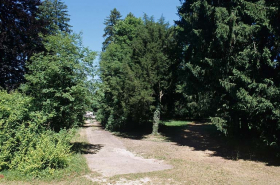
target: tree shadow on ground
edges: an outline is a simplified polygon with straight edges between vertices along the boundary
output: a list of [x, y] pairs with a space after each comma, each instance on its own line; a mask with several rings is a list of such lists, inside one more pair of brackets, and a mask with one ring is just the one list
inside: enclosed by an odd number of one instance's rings
[[71, 150], [76, 153], [85, 154], [95, 154], [99, 152], [104, 146], [99, 144], [95, 144], [95, 145], [84, 142], [76, 142], [72, 143], [72, 145]]
[[126, 130], [122, 130], [117, 132], [113, 132], [114, 135], [119, 137], [132, 139], [136, 140], [140, 140], [144, 138], [148, 135], [152, 133], [152, 123], [145, 123], [147, 124], [143, 124], [136, 127], [128, 128]]
[[94, 125], [94, 126], [89, 124], [85, 124], [78, 127], [85, 128], [93, 127], [97, 128], [106, 129], [101, 125]]
[[213, 153], [208, 155], [222, 157], [226, 159], [233, 160], [239, 160], [239, 159], [264, 162], [268, 165], [275, 166], [280, 166], [280, 159], [276, 157], [277, 151], [269, 147], [264, 146], [255, 140], [249, 139], [244, 139], [231, 138], [225, 137], [222, 133], [218, 131], [214, 125], [207, 123], [200, 123], [194, 121], [187, 125], [179, 126], [171, 126], [161, 125], [160, 130], [161, 134], [166, 137], [168, 141], [175, 142], [180, 146], [185, 146], [192, 147], [196, 151], [212, 151]]

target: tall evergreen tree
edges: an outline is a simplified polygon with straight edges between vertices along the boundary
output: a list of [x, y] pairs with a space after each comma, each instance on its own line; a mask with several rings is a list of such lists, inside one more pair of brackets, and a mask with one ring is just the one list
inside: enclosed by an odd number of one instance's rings
[[103, 123], [110, 129], [127, 126], [135, 125], [147, 122], [154, 116], [154, 122], [153, 133], [157, 134], [160, 117], [162, 98], [167, 94], [173, 83], [172, 65], [173, 61], [169, 57], [168, 53], [172, 47], [173, 35], [174, 29], [169, 28], [162, 17], [159, 22], [155, 22], [152, 17], [144, 16], [143, 20], [135, 17], [130, 13], [123, 21], [119, 21], [114, 28], [114, 42], [111, 43], [102, 54], [100, 63], [101, 71], [101, 78], [104, 84], [104, 98], [101, 104], [102, 118]]
[[39, 18], [44, 20], [48, 23], [47, 27], [46, 27], [50, 35], [51, 34], [56, 33], [59, 29], [59, 31], [63, 31], [69, 33], [71, 32], [71, 27], [73, 26], [69, 25], [69, 23], [70, 20], [67, 8], [67, 5], [60, 0], [44, 0], [39, 8], [40, 11]]
[[104, 28], [104, 32], [105, 32], [103, 36], [105, 39], [105, 41], [103, 43], [102, 51], [106, 51], [105, 50], [108, 46], [113, 40], [114, 31], [114, 27], [121, 18], [122, 17], [119, 11], [115, 8], [111, 11], [111, 12], [110, 16], [106, 18], [104, 24], [106, 27]]
[[173, 47], [172, 44], [174, 29], [169, 27], [168, 22], [167, 24], [162, 16], [158, 22], [154, 21], [153, 17], [149, 17], [146, 15], [144, 15], [144, 26], [138, 30], [137, 36], [134, 40], [132, 47], [135, 54], [135, 63], [139, 63], [141, 67], [137, 70], [141, 70], [141, 75], [142, 83], [146, 83], [149, 88], [150, 88], [155, 102], [153, 103], [154, 107], [153, 120], [153, 134], [158, 134], [158, 130], [159, 124], [162, 105], [162, 98], [170, 92], [168, 92], [174, 84], [174, 75], [172, 69], [174, 61], [168, 54], [169, 50]]
[[25, 66], [25, 62], [29, 59], [32, 54], [42, 50], [43, 46], [41, 43], [41, 38], [39, 37], [39, 33], [44, 31], [44, 24], [42, 20], [37, 20], [38, 12], [38, 7], [40, 4], [40, 0], [1, 0], [0, 3], [0, 86], [5, 89], [13, 89], [19, 86], [24, 80], [23, 76], [26, 71]]
[[267, 143], [279, 142], [280, 135], [279, 122], [279, 84], [277, 79], [279, 56], [279, 51], [277, 41], [278, 33], [274, 31], [272, 26], [277, 19], [277, 15], [270, 19], [270, 15], [278, 11], [278, 7], [263, 0], [229, 1], [189, 0], [183, 3], [179, 10], [180, 20], [176, 22], [180, 29], [180, 38], [184, 55], [183, 67], [186, 73], [185, 80], [188, 87], [188, 91], [195, 90], [194, 94], [204, 94], [209, 93], [211, 98], [209, 102], [212, 106], [212, 120], [220, 130], [227, 134], [258, 133]]
[[104, 97], [100, 103], [99, 112], [100, 118], [103, 124], [109, 129], [117, 129], [123, 127], [130, 121], [134, 123], [142, 119], [142, 117], [137, 116], [147, 109], [138, 109], [141, 111], [134, 115], [130, 112], [134, 112], [133, 106], [138, 102], [139, 108], [147, 101], [144, 97], [141, 101], [142, 96], [138, 96], [140, 92], [146, 90], [141, 85], [131, 69], [131, 65], [133, 62], [132, 48], [130, 46], [132, 40], [136, 35], [136, 31], [139, 26], [144, 24], [142, 20], [133, 16], [128, 16], [123, 21], [119, 21], [115, 27], [114, 42], [110, 43], [101, 56], [100, 67], [100, 76], [103, 82], [103, 89]]

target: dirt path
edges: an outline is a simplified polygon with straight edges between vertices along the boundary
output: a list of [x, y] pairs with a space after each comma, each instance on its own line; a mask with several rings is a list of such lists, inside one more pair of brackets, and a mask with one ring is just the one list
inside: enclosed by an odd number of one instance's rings
[[[169, 127], [167, 132], [162, 131], [163, 135], [155, 138], [150, 135], [143, 135], [143, 137], [117, 137], [108, 132], [103, 130], [97, 122], [88, 122], [83, 130], [83, 134], [87, 136], [88, 141], [92, 147], [92, 152], [85, 155], [90, 169], [103, 175], [101, 176], [85, 176], [94, 183], [101, 184], [141, 185], [142, 184], [170, 184], [174, 185], [197, 184], [249, 184], [256, 185], [271, 184], [276, 185], [280, 184], [280, 165], [257, 160], [252, 157], [252, 159], [238, 153], [234, 153], [233, 158], [227, 157], [227, 154], [235, 151], [219, 142], [208, 133], [208, 125], [203, 124], [191, 123], [185, 128], [171, 132]], [[175, 135], [170, 135], [166, 133], [175, 133]]]
[[100, 173], [106, 177], [111, 177], [116, 175], [125, 174], [140, 173], [156, 171], [164, 170], [173, 168], [172, 166], [164, 163], [163, 161], [152, 159], [145, 159], [134, 154], [128, 151], [123, 144], [121, 140], [114, 136], [109, 132], [102, 129], [99, 123], [94, 120], [90, 120], [92, 121], [87, 121], [85, 132], [88, 142], [92, 145], [92, 150], [89, 154], [85, 154], [88, 164], [89, 168], [93, 171]]

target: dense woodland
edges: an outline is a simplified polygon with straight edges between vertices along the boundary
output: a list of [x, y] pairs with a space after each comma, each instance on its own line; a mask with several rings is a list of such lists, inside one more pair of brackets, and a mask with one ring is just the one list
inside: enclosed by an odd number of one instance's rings
[[[67, 7], [61, 0], [0, 0], [0, 156], [0, 170], [15, 170], [25, 174], [30, 173], [37, 177], [43, 170], [45, 174], [51, 174], [53, 170], [67, 166], [71, 152], [70, 141], [76, 127], [83, 124], [83, 115], [86, 110], [93, 110], [104, 127], [109, 130], [126, 130], [150, 126], [154, 135], [160, 134], [159, 129], [163, 119], [208, 119], [226, 136], [235, 138], [256, 139], [268, 146], [279, 149], [280, 143], [280, 26], [280, 1], [273, 0], [182, 0], [178, 12], [178, 20], [170, 24], [162, 17], [156, 21], [153, 16], [144, 14], [142, 18], [135, 17], [132, 12], [123, 17], [117, 9], [113, 9], [105, 20], [104, 39], [98, 67], [94, 67], [93, 62], [97, 54], [82, 45], [81, 36], [72, 32]], [[99, 80], [93, 77], [97, 75]]]

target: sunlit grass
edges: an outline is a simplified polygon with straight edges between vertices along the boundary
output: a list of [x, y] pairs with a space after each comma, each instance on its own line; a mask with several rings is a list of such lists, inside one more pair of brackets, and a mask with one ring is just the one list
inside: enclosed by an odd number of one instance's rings
[[163, 121], [162, 124], [166, 126], [186, 126], [191, 122], [187, 121], [181, 121], [173, 120], [169, 120], [167, 121]]

